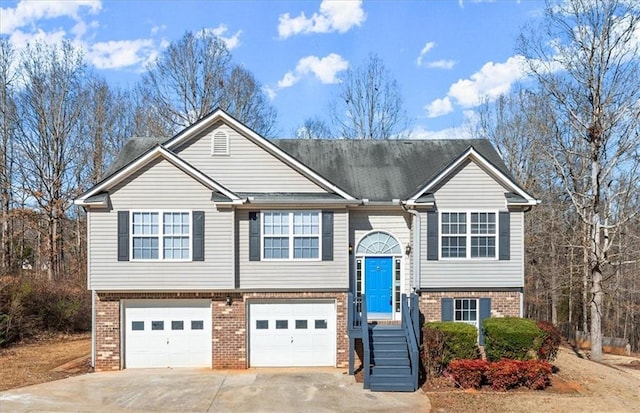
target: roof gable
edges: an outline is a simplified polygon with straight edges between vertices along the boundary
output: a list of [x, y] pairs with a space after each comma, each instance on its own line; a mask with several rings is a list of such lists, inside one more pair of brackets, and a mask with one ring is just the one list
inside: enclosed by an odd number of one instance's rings
[[222, 123], [232, 129], [245, 138], [275, 158], [287, 167], [292, 169], [310, 181], [327, 191], [335, 193], [347, 200], [354, 200], [355, 198], [341, 187], [335, 185], [335, 183], [326, 179], [326, 177], [314, 171], [294, 157], [291, 156], [270, 141], [264, 138], [243, 124], [221, 109], [217, 109], [209, 115], [164, 143], [165, 147], [170, 150], [176, 150], [190, 140], [197, 137], [201, 136], [218, 123]]
[[476, 163], [501, 185], [509, 190], [513, 193], [517, 194], [520, 200], [525, 200], [518, 205], [535, 205], [539, 202], [518, 185], [507, 170], [502, 161], [497, 165], [485, 158], [474, 146], [471, 146], [424, 183], [416, 193], [409, 197], [408, 202], [409, 204], [418, 202], [420, 198], [429, 193], [451, 176], [464, 162], [471, 161]]
[[208, 177], [185, 161], [169, 151], [160, 145], [156, 145], [125, 166], [120, 168], [105, 179], [83, 194], [74, 201], [75, 204], [88, 206], [93, 203], [94, 195], [107, 191], [122, 181], [154, 160], [159, 158], [163, 158], [199, 182], [211, 189], [216, 193], [232, 202], [242, 203], [240, 197], [222, 185]]

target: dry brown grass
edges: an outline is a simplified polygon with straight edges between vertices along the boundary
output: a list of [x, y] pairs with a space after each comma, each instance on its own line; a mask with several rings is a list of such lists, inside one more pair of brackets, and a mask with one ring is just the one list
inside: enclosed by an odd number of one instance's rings
[[[89, 356], [91, 349], [90, 333], [47, 336], [29, 342], [17, 344], [9, 348], [0, 350], [0, 391], [20, 387], [51, 381], [89, 372], [91, 369], [89, 365]], [[78, 358], [83, 358], [73, 365], [62, 371], [52, 371], [58, 367]]]

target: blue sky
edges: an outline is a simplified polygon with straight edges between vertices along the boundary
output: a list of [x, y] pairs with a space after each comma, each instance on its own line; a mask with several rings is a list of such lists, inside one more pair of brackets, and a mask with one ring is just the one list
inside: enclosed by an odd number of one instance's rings
[[416, 138], [443, 137], [464, 137], [481, 101], [494, 99], [524, 77], [521, 58], [516, 54], [515, 43], [520, 27], [541, 17], [543, 1], [467, 1], [463, 0], [417, 1], [291, 1], [277, 2], [255, 1], [106, 1], [94, 0], [72, 1], [1, 1], [0, 33], [21, 50], [27, 42], [39, 39], [54, 43], [68, 38], [85, 50], [87, 62], [111, 83], [126, 86], [133, 85], [139, 78], [145, 64], [153, 60], [169, 42], [179, 39], [186, 31], [211, 30], [225, 40], [236, 62], [244, 64], [264, 86], [278, 112], [278, 128], [280, 137], [290, 137], [306, 118], [315, 116], [326, 120], [332, 96], [336, 94], [338, 77], [344, 69], [362, 64], [371, 52], [377, 53], [401, 86], [413, 133]]

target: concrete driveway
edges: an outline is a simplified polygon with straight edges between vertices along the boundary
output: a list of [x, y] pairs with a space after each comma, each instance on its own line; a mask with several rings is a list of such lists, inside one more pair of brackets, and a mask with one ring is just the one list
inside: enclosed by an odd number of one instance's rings
[[0, 411], [5, 412], [110, 412], [127, 411], [150, 412], [394, 412], [430, 412], [430, 402], [421, 389], [414, 393], [382, 393], [363, 390], [362, 385], [339, 369], [255, 369], [239, 371], [218, 371], [191, 369], [154, 369], [150, 370], [128, 370], [104, 373], [93, 373], [52, 382], [6, 391], [0, 393]]

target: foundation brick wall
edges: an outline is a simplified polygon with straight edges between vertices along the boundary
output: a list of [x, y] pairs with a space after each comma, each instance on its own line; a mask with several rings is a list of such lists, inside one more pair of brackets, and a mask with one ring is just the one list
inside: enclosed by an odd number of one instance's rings
[[441, 298], [491, 298], [491, 317], [520, 317], [520, 292], [507, 292], [493, 291], [489, 292], [485, 291], [481, 292], [477, 291], [467, 291], [465, 292], [422, 292], [419, 301], [419, 306], [425, 322], [437, 321], [441, 321]]
[[[247, 348], [247, 307], [250, 300], [279, 299], [335, 299], [337, 316], [336, 335], [336, 367], [347, 367], [348, 358], [347, 307], [346, 309], [347, 293], [332, 292], [278, 293], [274, 292], [264, 293], [190, 293], [146, 293], [96, 293], [96, 348], [95, 371], [119, 370], [121, 365], [120, 324], [120, 308], [121, 300], [143, 299], [212, 299], [212, 369], [242, 369], [248, 367]], [[232, 304], [228, 306], [226, 300], [227, 295], [231, 296]]]

